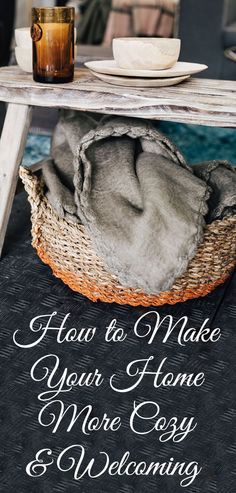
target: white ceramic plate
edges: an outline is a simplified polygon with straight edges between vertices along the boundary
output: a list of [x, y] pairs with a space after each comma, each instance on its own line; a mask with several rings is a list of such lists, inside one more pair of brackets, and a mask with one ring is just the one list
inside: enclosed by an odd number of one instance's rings
[[194, 63], [182, 62], [177, 62], [172, 68], [160, 70], [136, 70], [122, 69], [117, 66], [114, 60], [104, 60], [100, 61], [96, 61], [86, 62], [85, 66], [91, 70], [98, 73], [103, 74], [120, 76], [137, 77], [141, 78], [144, 77], [158, 78], [177, 77], [195, 74], [204, 70], [208, 68], [206, 65]]
[[143, 78], [126, 77], [122, 77], [104, 74], [97, 73], [92, 71], [93, 74], [101, 80], [111, 84], [128, 87], [136, 87], [140, 88], [149, 87], [163, 87], [172, 86], [180, 83], [190, 77], [190, 75], [187, 75], [179, 77], [159, 78], [155, 79], [147, 78], [141, 79]]

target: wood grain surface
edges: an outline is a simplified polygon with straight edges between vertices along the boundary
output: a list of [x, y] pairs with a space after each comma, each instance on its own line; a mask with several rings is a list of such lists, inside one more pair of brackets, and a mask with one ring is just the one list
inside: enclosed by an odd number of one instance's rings
[[236, 127], [236, 82], [232, 81], [213, 80], [193, 78], [177, 86], [162, 88], [148, 88], [142, 89], [120, 87], [100, 81], [85, 68], [76, 69], [74, 82], [66, 84], [43, 84], [35, 83], [32, 79], [32, 75], [25, 73], [15, 65], [11, 67], [4, 67], [0, 69], [0, 100], [7, 102], [36, 106], [56, 108], [66, 108], [110, 114], [172, 121], [223, 127]]
[[19, 166], [22, 160], [31, 119], [31, 108], [26, 105], [17, 105], [13, 103], [9, 104], [1, 136], [0, 145], [0, 257], [2, 249], [9, 218], [15, 193], [18, 177], [18, 172]]

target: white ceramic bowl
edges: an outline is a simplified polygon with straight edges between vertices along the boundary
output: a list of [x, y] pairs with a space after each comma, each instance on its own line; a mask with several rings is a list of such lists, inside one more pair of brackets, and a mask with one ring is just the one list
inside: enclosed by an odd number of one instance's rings
[[33, 68], [32, 59], [32, 47], [28, 48], [24, 48], [16, 46], [15, 49], [15, 55], [17, 63], [22, 70], [29, 73], [32, 73]]
[[[15, 40], [17, 45], [15, 48], [15, 55], [17, 63], [22, 70], [31, 74], [33, 70], [32, 55], [32, 41], [30, 31], [30, 27], [24, 28], [15, 29]], [[74, 31], [75, 41], [76, 42], [77, 31], [75, 27]], [[75, 45], [75, 59], [77, 55], [77, 48]]]
[[[25, 48], [30, 48], [32, 44], [31, 34], [31, 30], [30, 27], [24, 27], [26, 28], [21, 28], [15, 29], [15, 38], [16, 44], [18, 47]], [[74, 28], [74, 40], [76, 44], [77, 33], [77, 30], [78, 29]]]
[[30, 31], [30, 27], [26, 27], [28, 28], [21, 28], [15, 29], [15, 37], [16, 45], [19, 47], [24, 48], [28, 48], [32, 45], [32, 41]]
[[[32, 47], [30, 48], [23, 48], [16, 46], [15, 49], [15, 55], [18, 66], [24, 71], [30, 73], [34, 72], [33, 71], [32, 52]], [[75, 46], [75, 58], [76, 60], [77, 52], [77, 46]]]
[[172, 67], [178, 60], [180, 51], [181, 43], [180, 39], [172, 38], [128, 38], [115, 38], [113, 41], [113, 53], [115, 61], [120, 68], [143, 70], [158, 70]]

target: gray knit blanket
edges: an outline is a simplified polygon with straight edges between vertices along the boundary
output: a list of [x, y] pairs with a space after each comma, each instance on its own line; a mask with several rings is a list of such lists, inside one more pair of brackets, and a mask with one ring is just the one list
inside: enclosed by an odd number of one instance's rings
[[67, 112], [60, 120], [55, 130], [52, 142], [51, 161], [43, 169], [43, 175], [46, 186], [46, 193], [51, 204], [60, 217], [83, 224], [91, 237], [95, 249], [109, 270], [116, 275], [123, 285], [144, 290], [148, 293], [157, 293], [170, 289], [178, 277], [186, 271], [189, 262], [193, 257], [199, 244], [202, 240], [205, 223], [235, 212], [236, 204], [236, 175], [233, 168], [227, 162], [217, 161], [202, 163], [190, 168], [180, 152], [173, 143], [157, 130], [151, 122], [128, 118], [106, 117], [96, 120], [87, 114]]

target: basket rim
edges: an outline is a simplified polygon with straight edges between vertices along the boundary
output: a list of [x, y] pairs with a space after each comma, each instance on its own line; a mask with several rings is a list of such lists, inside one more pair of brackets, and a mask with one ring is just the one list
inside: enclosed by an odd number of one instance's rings
[[[42, 178], [30, 170], [21, 167], [20, 174], [25, 186], [31, 206], [33, 245], [42, 261], [50, 266], [55, 276], [60, 278], [74, 290], [82, 293], [94, 301], [99, 299], [109, 302], [113, 301], [123, 304], [150, 306], [159, 305], [167, 303], [173, 304], [188, 299], [205, 295], [228, 278], [236, 263], [236, 213], [222, 219], [218, 219], [206, 225], [204, 233], [204, 241], [199, 247], [194, 259], [190, 262], [186, 273], [177, 280], [169, 291], [150, 294], [145, 293], [140, 289], [125, 287], [121, 285], [115, 275], [109, 272], [100, 257], [98, 257], [92, 246], [92, 241], [86, 229], [82, 224], [74, 223], [70, 219], [59, 217], [44, 194], [44, 184]], [[88, 253], [92, 259], [94, 271], [98, 273], [98, 281], [94, 284], [94, 275], [89, 277], [86, 271], [75, 274], [73, 268], [78, 265], [71, 261], [72, 268], [68, 269], [68, 261], [63, 263], [58, 262], [58, 256], [61, 252], [55, 254], [48, 242], [43, 236], [42, 232], [48, 219], [57, 224], [58, 232], [69, 229], [71, 241], [79, 234], [82, 239], [83, 248], [87, 249]], [[233, 228], [233, 240], [230, 245], [230, 256], [216, 275], [213, 270], [202, 277], [194, 263], [200, 249], [205, 247], [205, 242], [213, 237], [213, 244], [207, 245], [206, 258], [210, 258], [217, 246], [217, 239], [223, 240], [222, 255], [224, 254], [224, 245], [229, 245], [230, 233]], [[231, 245], [235, 255], [231, 254]], [[106, 285], [107, 293], [103, 292]], [[194, 282], [190, 282], [193, 275]]]

